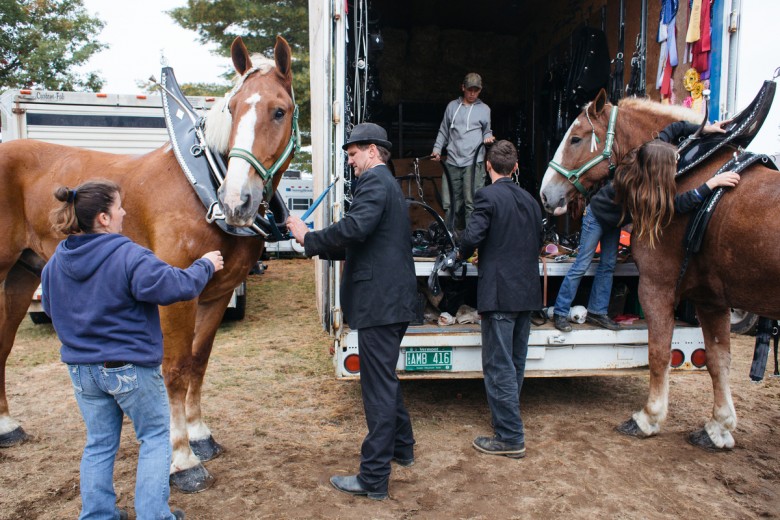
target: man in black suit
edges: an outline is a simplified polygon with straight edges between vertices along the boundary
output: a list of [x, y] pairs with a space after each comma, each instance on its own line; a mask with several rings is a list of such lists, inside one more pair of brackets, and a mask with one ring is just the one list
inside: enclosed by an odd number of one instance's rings
[[478, 269], [477, 306], [482, 318], [482, 365], [488, 403], [491, 411], [494, 433], [492, 437], [477, 436], [472, 445], [481, 452], [521, 459], [525, 454], [524, 429], [519, 407], [519, 397], [524, 377], [530, 327], [530, 312], [541, 308], [542, 302], [538, 266], [538, 256], [542, 241], [542, 219], [540, 207], [528, 192], [518, 187], [509, 177], [517, 167], [517, 152], [511, 142], [503, 140], [496, 143], [487, 153], [486, 165], [492, 184], [479, 190], [475, 196], [473, 213], [461, 240], [461, 256], [468, 259], [478, 247]]
[[410, 321], [415, 317], [416, 279], [412, 255], [411, 228], [406, 200], [397, 182], [385, 163], [390, 157], [391, 144], [384, 129], [372, 123], [356, 125], [344, 147], [357, 180], [352, 203], [347, 214], [339, 221], [320, 231], [310, 231], [299, 217], [290, 216], [286, 224], [296, 240], [305, 247], [305, 254], [331, 260], [346, 259], [341, 290], [341, 299], [345, 320], [351, 328], [358, 330], [361, 386], [368, 433], [362, 445], [360, 471], [354, 476], [334, 476], [329, 480], [338, 490], [355, 495], [365, 495], [372, 499], [381, 500], [387, 498], [391, 459], [405, 467], [414, 463], [414, 439], [409, 415], [403, 403], [400, 384], [395, 371], [400, 352], [400, 344]]

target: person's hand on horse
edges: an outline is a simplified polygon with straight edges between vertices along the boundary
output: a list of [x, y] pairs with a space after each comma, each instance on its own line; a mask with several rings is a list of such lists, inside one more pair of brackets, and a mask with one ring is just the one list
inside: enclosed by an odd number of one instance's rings
[[211, 261], [214, 266], [216, 272], [220, 271], [224, 266], [224, 260], [222, 255], [220, 251], [216, 250], [217, 251], [211, 251], [203, 255], [202, 259], [203, 258]]
[[304, 245], [304, 236], [309, 230], [309, 229], [299, 216], [294, 215], [290, 215], [286, 221], [286, 225], [288, 229], [295, 239], [298, 244], [302, 246]]
[[718, 187], [733, 187], [737, 185], [740, 179], [740, 175], [732, 171], [728, 171], [721, 174], [715, 176], [710, 179], [706, 182], [707, 186], [712, 190]]
[[719, 121], [714, 121], [713, 123], [705, 125], [703, 129], [703, 133], [707, 134], [712, 133], [725, 133], [726, 131], [725, 126], [731, 123], [730, 118], [729, 120]]

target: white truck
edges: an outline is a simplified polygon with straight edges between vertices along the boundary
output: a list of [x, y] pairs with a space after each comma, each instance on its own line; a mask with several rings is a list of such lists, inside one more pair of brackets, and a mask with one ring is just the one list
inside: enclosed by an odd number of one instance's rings
[[[620, 9], [625, 8], [625, 78], [628, 82], [634, 40], [639, 43], [640, 80], [650, 96], [660, 50], [656, 40], [660, 6], [646, 2], [605, 1], [596, 6], [591, 2], [551, 2], [542, 9], [533, 2], [482, 2], [478, 9], [462, 9], [430, 0], [309, 0], [312, 125], [312, 167], [316, 195], [335, 181], [335, 186], [316, 213], [315, 228], [319, 229], [341, 219], [348, 207], [350, 174], [341, 147], [351, 126], [365, 120], [383, 125], [388, 131], [395, 159], [429, 155], [446, 103], [458, 95], [460, 82], [467, 71], [481, 72], [485, 85], [481, 96], [492, 108], [493, 128], [498, 137], [510, 138], [533, 152], [524, 154], [532, 184], [539, 181], [550, 155], [543, 142], [553, 115], [546, 102], [561, 63], [576, 49], [572, 34], [583, 25], [602, 27], [610, 41], [610, 56], [615, 57]], [[564, 334], [549, 323], [531, 328], [526, 375], [532, 377], [622, 374], [645, 369], [648, 363], [646, 322], [641, 319], [617, 332], [583, 324]], [[402, 343], [397, 370], [400, 377], [481, 377], [481, 348], [478, 324], [443, 326], [427, 323], [410, 327]], [[716, 2], [713, 8], [713, 56], [711, 119], [722, 119], [735, 114], [745, 104], [737, 105], [733, 97], [737, 57], [739, 2]], [[335, 371], [338, 378], [359, 378], [357, 334], [344, 323], [339, 296], [341, 263], [320, 261], [316, 265], [318, 307], [324, 328], [332, 335]], [[701, 369], [706, 363], [701, 328], [678, 321], [672, 341], [672, 366], [679, 369]], [[638, 271], [631, 261], [617, 264], [614, 283], [627, 285], [633, 303], [627, 312], [641, 313], [636, 300]], [[553, 305], [556, 289], [572, 264], [565, 261], [547, 263], [547, 305]], [[416, 258], [416, 273], [421, 286], [433, 268], [433, 258]], [[462, 285], [475, 285], [477, 269], [470, 265]], [[540, 263], [540, 278], [546, 268]]]
[[[140, 94], [130, 95], [15, 89], [0, 94], [0, 127], [3, 142], [18, 139], [35, 139], [63, 145], [79, 147], [105, 152], [127, 154], [142, 154], [152, 151], [168, 141], [168, 135], [163, 117], [161, 99], [158, 94]], [[243, 282], [235, 291], [225, 314], [225, 319], [235, 320], [244, 318], [246, 302], [246, 287]], [[41, 308], [39, 287], [27, 312], [34, 323], [42, 323], [50, 321]], [[189, 97], [190, 102], [198, 112], [205, 112], [213, 103], [214, 97]]]

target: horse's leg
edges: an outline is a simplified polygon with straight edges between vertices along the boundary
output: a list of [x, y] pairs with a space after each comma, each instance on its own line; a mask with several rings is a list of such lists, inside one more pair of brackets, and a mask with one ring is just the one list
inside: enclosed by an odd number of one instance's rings
[[689, 442], [694, 445], [708, 450], [725, 449], [732, 449], [735, 443], [731, 433], [736, 427], [737, 419], [729, 384], [729, 378], [731, 358], [730, 347], [730, 324], [729, 309], [715, 309], [696, 305], [696, 311], [703, 331], [706, 353], [707, 369], [711, 377], [713, 387], [714, 399], [713, 411], [711, 420], [706, 423], [703, 429], [691, 433], [688, 438]]
[[648, 324], [648, 347], [650, 379], [650, 385], [648, 399], [643, 409], [633, 414], [632, 418], [617, 427], [618, 432], [642, 438], [653, 436], [659, 433], [668, 410], [669, 378], [672, 336], [674, 328], [674, 309], [672, 292], [667, 288], [643, 285], [640, 279], [639, 298]]
[[5, 378], [5, 371], [6, 363], [12, 348], [17, 330], [25, 315], [33, 294], [40, 281], [39, 277], [27, 270], [18, 263], [13, 266], [5, 277], [4, 283], [0, 283], [0, 448], [6, 448], [23, 443], [28, 437], [19, 423], [10, 416], [6, 393]]
[[226, 307], [231, 295], [227, 293], [225, 297], [206, 303], [199, 303], [193, 345], [191, 374], [186, 403], [187, 425], [190, 447], [198, 458], [203, 462], [210, 460], [220, 455], [224, 450], [214, 439], [210, 430], [202, 419], [201, 402], [201, 390], [215, 336], [222, 319]]
[[171, 485], [187, 494], [205, 490], [213, 484], [214, 479], [203, 466], [190, 448], [187, 432], [185, 402], [191, 375], [192, 355], [196, 306], [195, 302], [184, 302], [160, 308], [160, 314], [164, 340], [163, 370], [170, 403], [171, 417], [171, 438], [172, 450], [171, 473]]

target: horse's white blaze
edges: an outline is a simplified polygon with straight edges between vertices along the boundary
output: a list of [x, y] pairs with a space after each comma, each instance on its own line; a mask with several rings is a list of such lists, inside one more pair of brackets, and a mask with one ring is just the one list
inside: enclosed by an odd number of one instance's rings
[[[565, 195], [565, 185], [561, 182], [555, 185], [551, 185], [551, 182], [558, 176], [564, 177], [560, 173], [548, 166], [545, 172], [540, 189], [540, 195], [543, 201], [546, 201], [546, 210], [550, 210], [549, 205], [555, 204], [555, 216], [560, 215], [566, 212], [566, 203], [561, 209], [557, 204], [560, 199]], [[553, 161], [560, 164], [563, 156], [563, 152], [572, 130], [579, 122], [576, 118], [574, 123], [570, 126], [559, 145], [553, 158]]]
[[196, 441], [208, 439], [212, 434], [210, 430], [200, 417], [198, 419], [187, 423], [187, 428], [188, 434], [190, 441]]
[[[230, 158], [224, 184], [224, 194], [223, 203], [229, 208], [239, 208], [243, 203], [242, 196], [244, 187], [248, 184], [251, 172], [251, 166], [244, 159]], [[261, 101], [261, 96], [255, 92], [244, 102], [251, 106], [238, 122], [233, 147], [251, 151], [255, 138], [255, 127], [257, 120], [256, 105]]]
[[19, 423], [9, 416], [4, 416], [0, 418], [0, 434], [5, 434], [13, 431], [21, 425]]

